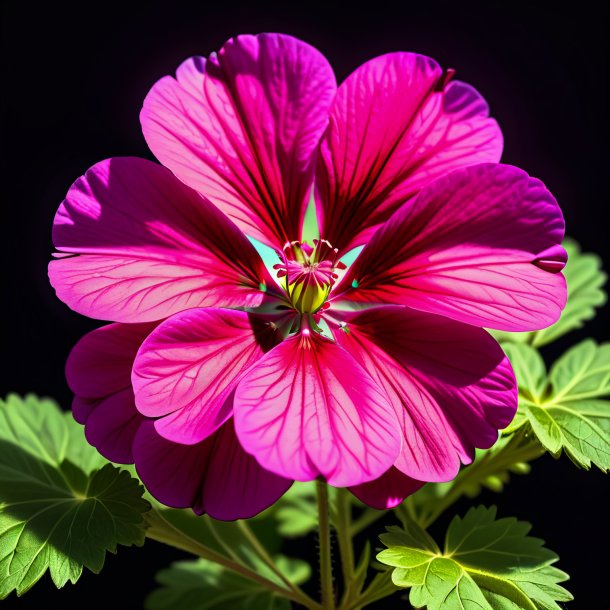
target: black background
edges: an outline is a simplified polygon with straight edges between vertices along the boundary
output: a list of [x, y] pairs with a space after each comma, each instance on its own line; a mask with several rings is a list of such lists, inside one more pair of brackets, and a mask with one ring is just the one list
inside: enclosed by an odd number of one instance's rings
[[[138, 119], [141, 102], [151, 85], [190, 55], [211, 53], [233, 34], [275, 30], [299, 36], [320, 49], [331, 60], [340, 81], [366, 59], [388, 51], [409, 50], [427, 54], [457, 71], [457, 77], [475, 85], [488, 101], [506, 136], [504, 161], [522, 167], [548, 185], [564, 209], [569, 234], [577, 238], [586, 250], [600, 253], [610, 268], [608, 168], [608, 33], [608, 3], [577, 2], [564, 9], [557, 4], [404, 2], [394, 5], [376, 1], [361, 9], [355, 5], [283, 3], [275, 5], [227, 3], [125, 2], [120, 3], [62, 4], [3, 3], [2, 44], [2, 167], [3, 287], [2, 395], [9, 391], [49, 394], [68, 406], [71, 398], [63, 377], [63, 365], [71, 344], [97, 324], [72, 312], [55, 298], [46, 278], [46, 266], [51, 250], [50, 232], [53, 214], [71, 182], [99, 159], [117, 155], [137, 155], [152, 158], [141, 134]], [[608, 484], [602, 473], [578, 471], [564, 456], [557, 463], [547, 456], [536, 463], [531, 475], [514, 480], [500, 499], [489, 491], [480, 501], [500, 504], [500, 515], [514, 515], [534, 523], [534, 532], [561, 555], [560, 566], [573, 576], [569, 586], [577, 599], [568, 608], [592, 610], [608, 607]], [[137, 608], [152, 585], [154, 572], [182, 554], [149, 542], [144, 549], [124, 549], [109, 558], [101, 576], [85, 574], [78, 584], [56, 593], [47, 577], [21, 600], [11, 597], [4, 607], [37, 608], [50, 601], [62, 608]], [[584, 335], [607, 341], [610, 316], [608, 307], [582, 332], [573, 333], [544, 353], [550, 360]], [[313, 557], [314, 539], [291, 551]], [[377, 608], [405, 608], [404, 601], [383, 601]]]

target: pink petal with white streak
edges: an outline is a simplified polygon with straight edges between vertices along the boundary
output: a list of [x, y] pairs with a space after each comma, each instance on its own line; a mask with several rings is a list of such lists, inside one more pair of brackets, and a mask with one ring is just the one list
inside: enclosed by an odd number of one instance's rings
[[142, 345], [134, 363], [132, 379], [138, 409], [144, 416], [162, 418], [155, 421], [155, 428], [161, 436], [178, 443], [193, 444], [201, 441], [220, 427], [232, 414], [232, 394], [237, 384], [247, 369], [261, 358], [279, 339], [273, 326], [262, 316], [235, 310], [213, 309], [193, 309], [173, 316], [158, 326]]

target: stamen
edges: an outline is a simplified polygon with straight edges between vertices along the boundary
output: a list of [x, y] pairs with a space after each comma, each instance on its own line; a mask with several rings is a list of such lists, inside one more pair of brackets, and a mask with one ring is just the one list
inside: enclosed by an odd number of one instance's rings
[[333, 247], [327, 240], [319, 240], [315, 239], [312, 246], [306, 243], [297, 241], [287, 242], [278, 254], [282, 262], [273, 266], [277, 273], [277, 277], [284, 280], [283, 284], [293, 306], [296, 310], [302, 313], [314, 313], [324, 306], [331, 289], [338, 277], [336, 270], [342, 270], [347, 267], [338, 260], [339, 254], [338, 249]]

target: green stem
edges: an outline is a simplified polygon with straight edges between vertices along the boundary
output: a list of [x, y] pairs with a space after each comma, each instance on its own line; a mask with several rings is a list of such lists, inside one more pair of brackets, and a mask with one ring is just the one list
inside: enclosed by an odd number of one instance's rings
[[349, 493], [346, 489], [337, 489], [337, 513], [335, 521], [335, 525], [341, 560], [344, 591], [341, 606], [347, 603], [352, 597], [354, 593], [358, 595], [359, 591], [355, 592], [352, 587], [354, 579], [354, 554], [351, 523], [352, 519], [351, 503]]
[[206, 523], [207, 526], [214, 539], [218, 544], [227, 556], [239, 564], [243, 561], [238, 554], [232, 549], [231, 545], [227, 544], [222, 537], [218, 532], [213, 520], [209, 519]]
[[246, 578], [279, 595], [302, 605], [309, 610], [322, 610], [321, 606], [303, 593], [290, 590], [259, 574], [246, 566], [231, 559], [191, 538], [172, 524], [156, 509], [152, 509], [146, 516], [147, 524], [146, 536], [151, 539], [166, 544], [193, 554], [199, 557], [218, 564]]
[[416, 520], [422, 528], [426, 529], [433, 523], [466, 492], [468, 488], [481, 482], [487, 477], [497, 473], [518, 462], [529, 462], [544, 454], [544, 450], [538, 442], [530, 440], [522, 434], [515, 434], [499, 451], [485, 454], [482, 458], [460, 472], [454, 481], [452, 486], [448, 493], [434, 504], [431, 511], [427, 514], [419, 516]]
[[286, 586], [288, 588], [298, 595], [305, 596], [305, 593], [296, 585], [289, 580], [282, 571], [278, 569], [274, 561], [250, 527], [246, 520], [238, 520], [237, 525], [240, 529], [251, 546], [261, 560]]
[[346, 604], [345, 610], [357, 610], [377, 601], [386, 598], [400, 590], [394, 585], [391, 579], [392, 568], [376, 576], [366, 591], [357, 599], [351, 601], [351, 603]]
[[335, 605], [331, 556], [330, 522], [329, 515], [329, 508], [327, 484], [323, 481], [317, 479], [316, 486], [318, 503], [319, 531], [319, 558], [322, 596], [322, 608], [325, 610], [335, 610]]

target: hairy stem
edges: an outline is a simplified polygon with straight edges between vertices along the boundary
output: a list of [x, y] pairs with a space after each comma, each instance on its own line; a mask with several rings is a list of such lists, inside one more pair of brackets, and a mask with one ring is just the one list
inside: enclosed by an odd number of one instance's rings
[[283, 597], [296, 602], [302, 605], [309, 610], [322, 610], [320, 605], [300, 591], [288, 589], [265, 577], [248, 567], [200, 543], [177, 528], [172, 524], [157, 510], [153, 509], [146, 516], [148, 527], [146, 533], [147, 537], [193, 554], [199, 557], [216, 563], [242, 576]]
[[327, 484], [323, 481], [317, 480], [316, 485], [318, 503], [319, 531], [319, 555], [320, 573], [322, 596], [322, 608], [325, 610], [334, 610], [335, 606], [331, 554], [330, 524], [329, 511], [328, 491]]

